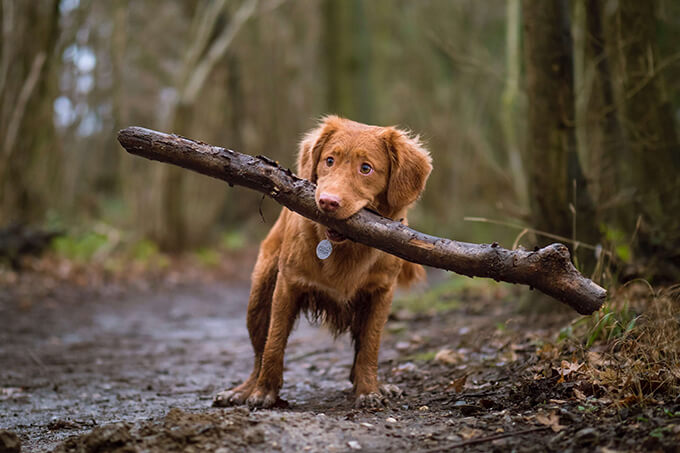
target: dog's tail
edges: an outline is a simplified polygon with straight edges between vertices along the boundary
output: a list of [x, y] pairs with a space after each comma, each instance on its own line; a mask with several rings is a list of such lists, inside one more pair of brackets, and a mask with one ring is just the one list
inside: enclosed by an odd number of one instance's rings
[[416, 283], [426, 280], [426, 273], [424, 269], [421, 265], [413, 263], [407, 261], [403, 261], [401, 270], [397, 278], [397, 282], [399, 286], [407, 288]]

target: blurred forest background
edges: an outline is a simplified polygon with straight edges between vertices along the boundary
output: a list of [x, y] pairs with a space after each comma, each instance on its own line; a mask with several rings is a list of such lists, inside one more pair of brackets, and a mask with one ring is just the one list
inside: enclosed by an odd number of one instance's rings
[[[579, 267], [597, 279], [642, 276], [660, 281], [679, 281], [680, 263], [680, 3], [672, 0], [547, 1], [543, 0], [188, 0], [182, 1], [0, 0], [0, 229], [20, 224], [69, 232], [54, 246], [63, 253], [94, 255], [120, 248], [136, 253], [173, 252], [255, 244], [273, 223], [279, 206], [257, 194], [183, 170], [127, 155], [116, 141], [117, 130], [133, 124], [179, 134], [254, 155], [265, 155], [292, 167], [298, 139], [324, 113], [335, 113], [368, 123], [406, 127], [422, 135], [433, 155], [435, 170], [410, 222], [419, 230], [459, 240], [533, 246], [535, 241], [573, 240]], [[538, 230], [555, 236], [535, 235]]]

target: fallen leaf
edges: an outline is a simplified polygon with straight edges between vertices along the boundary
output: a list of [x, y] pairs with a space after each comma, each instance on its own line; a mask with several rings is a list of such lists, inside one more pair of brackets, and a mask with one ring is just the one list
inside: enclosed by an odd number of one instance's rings
[[583, 363], [579, 364], [570, 362], [566, 360], [562, 360], [559, 368], [555, 369], [560, 376], [558, 383], [562, 383], [566, 381], [566, 377], [574, 373], [580, 369], [583, 365]]
[[463, 360], [463, 355], [451, 349], [441, 349], [435, 356], [434, 360], [437, 362], [449, 365], [453, 365], [457, 364]]
[[550, 415], [540, 414], [536, 415], [536, 421], [541, 424], [550, 427], [554, 432], [558, 432], [566, 427], [559, 424], [559, 416], [555, 413], [548, 414]]
[[598, 377], [602, 384], [614, 384], [618, 383], [618, 374], [613, 368], [608, 368], [604, 370], [597, 373]]
[[602, 366], [604, 365], [604, 361], [602, 358], [600, 353], [593, 351], [588, 351], [587, 354], [588, 363], [589, 363], [595, 366]]
[[467, 374], [451, 382], [446, 388], [446, 390], [452, 390], [457, 393], [463, 392], [462, 391], [465, 385], [467, 378]]
[[482, 431], [478, 429], [467, 427], [463, 427], [458, 433], [458, 435], [462, 438], [466, 440], [476, 437], [482, 434]]

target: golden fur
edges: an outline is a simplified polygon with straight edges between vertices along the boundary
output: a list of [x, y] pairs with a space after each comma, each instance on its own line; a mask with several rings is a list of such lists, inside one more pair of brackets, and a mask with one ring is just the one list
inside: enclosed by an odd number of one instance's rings
[[[395, 284], [408, 284], [425, 276], [422, 267], [369, 247], [351, 241], [325, 227], [284, 208], [262, 245], [252, 276], [252, 285], [247, 317], [247, 324], [255, 354], [254, 368], [249, 378], [234, 389], [220, 393], [215, 400], [216, 405], [243, 404], [258, 407], [271, 407], [276, 403], [282, 382], [284, 352], [288, 337], [301, 311], [329, 327], [335, 335], [349, 330], [355, 345], [355, 356], [350, 378], [353, 384], [357, 406], [373, 405], [382, 400], [377, 379], [378, 352], [382, 330], [389, 313]], [[347, 218], [366, 206], [390, 218], [406, 220], [407, 209], [420, 195], [431, 170], [431, 159], [416, 137], [396, 128], [371, 126], [329, 115], [303, 138], [298, 157], [298, 175], [317, 184], [316, 201], [319, 208], [338, 218]], [[320, 261], [315, 252], [316, 245], [326, 237], [333, 242], [333, 251], [329, 258]]]

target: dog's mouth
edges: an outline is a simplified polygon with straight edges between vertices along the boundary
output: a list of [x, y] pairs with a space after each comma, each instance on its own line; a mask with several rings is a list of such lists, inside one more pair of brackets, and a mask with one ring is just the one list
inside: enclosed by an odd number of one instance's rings
[[330, 241], [335, 242], [341, 242], [345, 240], [346, 238], [347, 237], [334, 230], [330, 228], [326, 230], [326, 236]]

